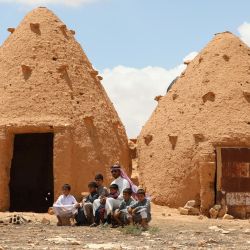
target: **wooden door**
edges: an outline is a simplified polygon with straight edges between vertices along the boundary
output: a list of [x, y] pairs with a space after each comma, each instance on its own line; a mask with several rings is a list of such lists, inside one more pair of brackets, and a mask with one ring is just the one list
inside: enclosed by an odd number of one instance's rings
[[241, 218], [250, 218], [250, 148], [218, 148], [217, 151], [217, 192], [218, 196], [217, 201], [224, 197], [227, 205], [229, 214]]

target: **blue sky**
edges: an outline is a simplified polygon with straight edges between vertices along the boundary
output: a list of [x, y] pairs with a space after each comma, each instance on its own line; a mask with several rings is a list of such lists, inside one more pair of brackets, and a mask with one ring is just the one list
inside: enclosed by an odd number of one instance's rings
[[[77, 31], [77, 38], [83, 46], [93, 64], [99, 69], [110, 68], [120, 64], [133, 67], [160, 66], [168, 68], [176, 65], [181, 62], [182, 58], [191, 51], [198, 51], [210, 40], [214, 33], [227, 30], [237, 33], [238, 26], [244, 22], [249, 20], [250, 1], [246, 0], [211, 0], [207, 1], [193, 0], [107, 0], [102, 0], [95, 3], [74, 7], [53, 4], [47, 5], [70, 27]], [[1, 19], [0, 36], [0, 43], [8, 35], [6, 31], [6, 27], [16, 26], [21, 20], [26, 12], [34, 7], [11, 3], [10, 4], [0, 3], [0, 15]]]
[[[82, 45], [90, 60], [97, 69], [107, 75], [108, 80], [104, 81], [104, 85], [128, 130], [129, 135], [136, 136], [156, 105], [153, 100], [154, 95], [165, 90], [170, 81], [183, 69], [180, 65], [184, 57], [193, 51], [198, 51], [203, 48], [215, 33], [228, 30], [238, 35], [238, 28], [245, 22], [250, 22], [250, 0], [211, 0], [207, 1], [195, 0], [77, 0], [70, 0], [71, 3], [76, 2], [75, 6], [70, 6], [64, 0], [0, 0], [0, 44], [4, 41], [9, 34], [6, 30], [9, 27], [16, 27], [26, 13], [36, 6], [30, 3], [41, 2], [46, 4], [39, 4], [51, 8], [71, 29], [76, 30], [76, 38]], [[131, 91], [137, 91], [135, 85], [143, 88], [144, 84], [134, 80], [136, 72], [127, 74], [129, 70], [136, 70], [139, 78], [147, 84], [148, 89], [152, 88], [152, 91], [144, 92], [139, 97], [138, 103], [134, 102], [139, 111], [129, 117], [126, 113], [132, 108], [126, 105], [128, 98], [120, 102], [124, 85], [131, 85]], [[160, 79], [155, 84], [153, 77], [147, 79], [145, 75], [139, 77], [141, 70], [151, 66], [154, 70], [162, 67], [166, 72], [171, 71], [171, 76]], [[120, 64], [125, 68], [117, 68]], [[171, 70], [176, 70], [175, 74]]]

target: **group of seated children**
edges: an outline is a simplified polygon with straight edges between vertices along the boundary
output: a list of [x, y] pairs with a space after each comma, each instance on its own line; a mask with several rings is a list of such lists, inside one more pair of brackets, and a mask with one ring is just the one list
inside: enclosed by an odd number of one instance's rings
[[[139, 188], [135, 195], [133, 193], [131, 188], [126, 188], [122, 191], [123, 199], [120, 203], [119, 208], [114, 210], [108, 216], [105, 207], [106, 199], [109, 198], [117, 199], [119, 195], [119, 188], [117, 184], [110, 184], [109, 190], [103, 186], [103, 176], [99, 174], [95, 176], [95, 181], [89, 183], [88, 186], [89, 194], [83, 198], [82, 203], [78, 203], [74, 197], [70, 193], [71, 188], [69, 184], [64, 184], [62, 188], [62, 194], [54, 204], [53, 209], [58, 219], [57, 226], [67, 225], [71, 225], [70, 219], [74, 218], [76, 226], [87, 226], [95, 227], [101, 224], [106, 225], [111, 224], [111, 227], [114, 228], [130, 224], [139, 224], [145, 231], [148, 227], [148, 224], [151, 219], [150, 200], [146, 198], [145, 191]], [[96, 209], [93, 208], [93, 202], [98, 199], [100, 200], [99, 207]]]

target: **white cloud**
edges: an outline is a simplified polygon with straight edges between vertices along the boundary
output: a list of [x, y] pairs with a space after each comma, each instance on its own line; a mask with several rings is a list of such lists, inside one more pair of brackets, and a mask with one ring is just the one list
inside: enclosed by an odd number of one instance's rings
[[0, 0], [0, 3], [16, 3], [26, 5], [30, 5], [34, 6], [41, 5], [53, 4], [71, 6], [78, 6], [87, 4], [94, 3], [102, 0]]
[[249, 47], [250, 45], [250, 23], [244, 22], [243, 24], [239, 26], [238, 31], [240, 35], [241, 40], [245, 42]]
[[188, 54], [188, 55], [184, 57], [183, 62], [187, 61], [188, 60], [192, 60], [196, 57], [198, 53], [195, 51], [192, 52]]
[[[149, 66], [141, 69], [122, 66], [117, 66], [112, 69], [106, 69], [102, 72], [103, 78], [103, 84], [116, 109], [126, 128], [128, 136], [131, 138], [138, 136], [142, 127], [149, 118], [158, 103], [154, 99], [155, 96], [160, 95], [165, 95], [168, 86], [171, 82], [174, 79], [187, 67], [183, 64], [181, 64], [169, 70], [161, 67], [153, 67]], [[197, 52], [193, 52], [184, 58], [184, 60], [192, 60], [197, 54]]]

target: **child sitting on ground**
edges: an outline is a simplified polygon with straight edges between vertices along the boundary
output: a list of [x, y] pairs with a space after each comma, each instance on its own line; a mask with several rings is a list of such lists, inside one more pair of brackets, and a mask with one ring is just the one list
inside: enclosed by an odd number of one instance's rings
[[104, 179], [102, 174], [97, 174], [95, 177], [95, 181], [97, 185], [97, 192], [100, 198], [101, 197], [107, 197], [109, 193], [107, 188], [104, 186], [103, 185], [103, 181]]
[[132, 192], [131, 188], [125, 188], [123, 192], [123, 200], [118, 209], [116, 209], [113, 215], [113, 221], [117, 223], [118, 224], [113, 223], [112, 228], [115, 228], [119, 226], [123, 226], [129, 224], [131, 220], [131, 216], [128, 212], [128, 207], [133, 206], [131, 205], [135, 204], [135, 200], [130, 196], [132, 196]]
[[151, 209], [150, 200], [146, 198], [145, 193], [146, 192], [142, 189], [138, 189], [136, 196], [137, 196], [138, 201], [136, 202], [128, 208], [129, 213], [132, 215], [132, 220], [134, 224], [135, 224], [139, 223], [142, 227], [143, 230], [147, 230], [148, 228], [148, 223], [150, 222], [151, 218]]
[[105, 210], [106, 198], [108, 197], [112, 198], [117, 199], [119, 195], [119, 188], [117, 184], [111, 184], [109, 188], [110, 190], [110, 192], [108, 196], [107, 197], [103, 196], [100, 197], [100, 204], [101, 204], [97, 209], [95, 213], [95, 217], [94, 222], [91, 226], [91, 227], [95, 227], [99, 225], [101, 221], [104, 224], [109, 223], [111, 222], [111, 218], [105, 218]]
[[57, 217], [58, 221], [57, 225], [60, 226], [67, 225], [71, 225], [70, 219], [74, 217], [77, 212], [77, 204], [78, 204], [75, 198], [75, 197], [70, 194], [71, 188], [72, 187], [68, 184], [64, 184], [62, 187], [62, 195], [60, 195], [56, 202], [53, 205], [53, 210]]
[[97, 182], [91, 182], [88, 184], [89, 194], [89, 195], [83, 199], [81, 203], [77, 205], [78, 209], [78, 213], [75, 218], [77, 222], [76, 224], [77, 226], [90, 225], [93, 223], [93, 203], [99, 196], [98, 192], [97, 194], [97, 189], [98, 187], [96, 183]]

